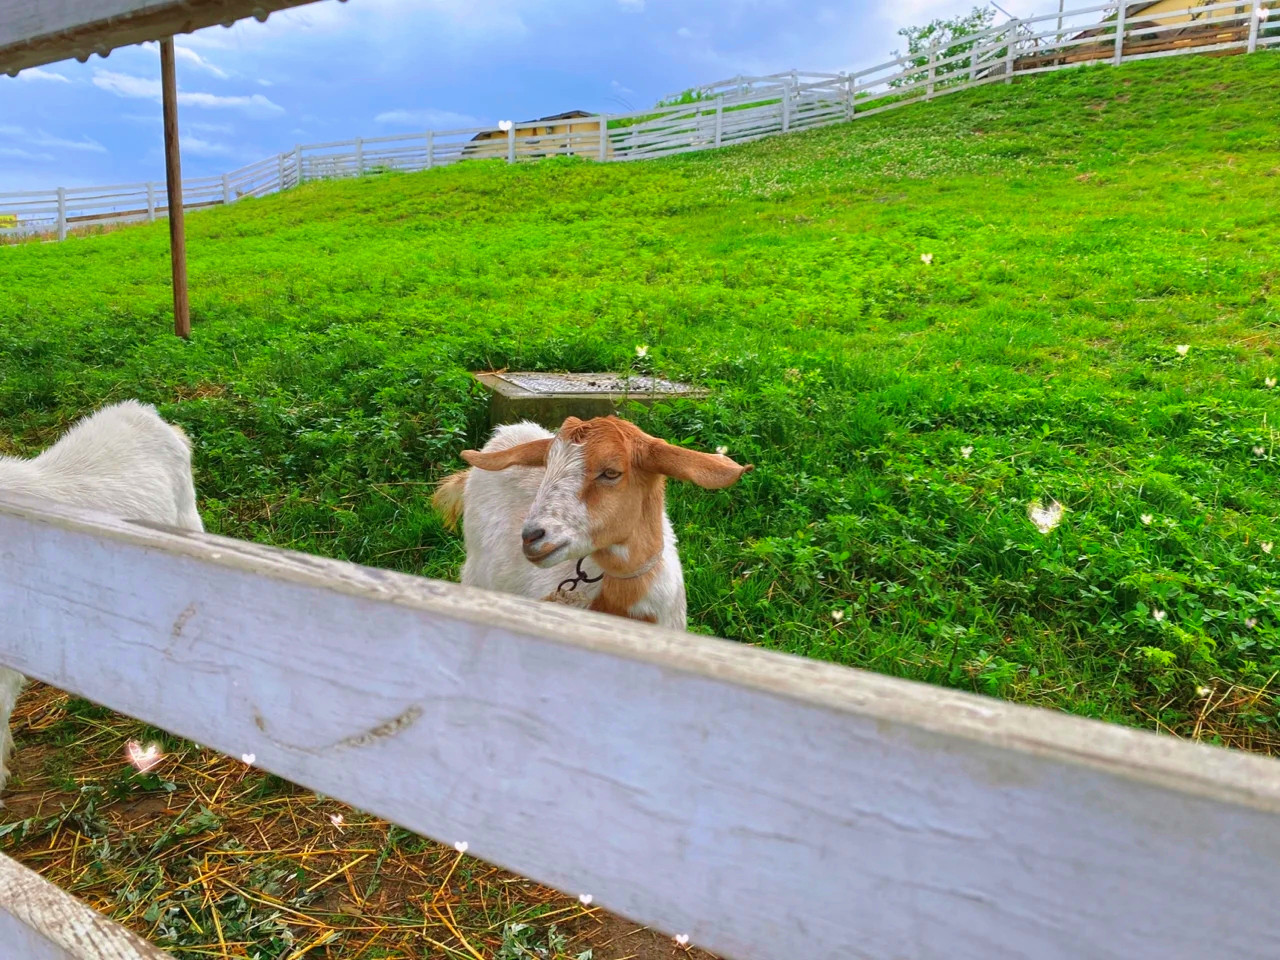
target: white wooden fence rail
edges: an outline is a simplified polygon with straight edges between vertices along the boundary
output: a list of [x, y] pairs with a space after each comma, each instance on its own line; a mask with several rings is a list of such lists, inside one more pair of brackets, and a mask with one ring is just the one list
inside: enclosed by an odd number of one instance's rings
[[[653, 627], [208, 535], [170, 531], [31, 502], [0, 502], [0, 663], [236, 757], [253, 752], [258, 766], [446, 843], [465, 841], [476, 855], [739, 960], [989, 960], [997, 956], [1041, 960], [1202, 960], [1207, 957], [1271, 960], [1280, 955], [1280, 763], [1261, 758]], [[13, 906], [0, 903], [0, 956], [13, 956]]]
[[[989, 83], [1091, 63], [1118, 63], [1180, 54], [1243, 52], [1280, 48], [1280, 4], [1249, 0], [1209, 3], [1144, 16], [1140, 4], [1091, 6], [1011, 21], [917, 58], [901, 57], [857, 72], [836, 74], [790, 72], [758, 77], [741, 76], [696, 88], [697, 101], [623, 114], [607, 114], [569, 120], [518, 122], [505, 132], [491, 127], [436, 131], [299, 146], [222, 175], [184, 180], [185, 209], [198, 209], [284, 190], [310, 180], [361, 176], [389, 170], [417, 171], [470, 159], [504, 159], [510, 162], [555, 155], [575, 155], [609, 161], [651, 158], [745, 142], [767, 136], [854, 120], [923, 100]], [[45, 234], [62, 239], [71, 231], [156, 219], [168, 213], [155, 199], [161, 183], [147, 183], [0, 194], [0, 224], [16, 216], [16, 226], [0, 227], [0, 235]]]

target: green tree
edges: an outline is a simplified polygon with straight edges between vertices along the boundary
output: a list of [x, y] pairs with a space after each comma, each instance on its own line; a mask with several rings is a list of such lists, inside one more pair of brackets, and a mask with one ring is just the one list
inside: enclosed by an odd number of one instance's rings
[[[906, 54], [894, 50], [894, 58], [908, 56], [912, 60], [905, 66], [910, 70], [919, 70], [891, 82], [891, 86], [905, 86], [926, 79], [930, 50], [936, 48], [938, 61], [965, 54], [973, 48], [975, 35], [991, 27], [997, 14], [993, 6], [976, 7], [968, 14], [949, 19], [937, 18], [924, 25], [902, 28], [897, 33], [908, 41]], [[967, 58], [937, 68], [935, 81], [940, 87], [967, 78], [969, 64]]]

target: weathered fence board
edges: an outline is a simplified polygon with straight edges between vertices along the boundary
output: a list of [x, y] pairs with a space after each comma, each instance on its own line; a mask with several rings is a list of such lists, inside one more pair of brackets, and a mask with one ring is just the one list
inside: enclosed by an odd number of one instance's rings
[[49, 506], [0, 503], [0, 663], [236, 756], [253, 753], [257, 765], [445, 842], [466, 841], [474, 854], [741, 960], [1034, 957], [1038, 960], [1235, 957], [1273, 960], [1280, 952], [1280, 763], [657, 628], [210, 536], [168, 532]]
[[7, 857], [0, 855], [0, 957], [4, 960], [172, 960], [124, 928], [111, 922], [69, 894]]

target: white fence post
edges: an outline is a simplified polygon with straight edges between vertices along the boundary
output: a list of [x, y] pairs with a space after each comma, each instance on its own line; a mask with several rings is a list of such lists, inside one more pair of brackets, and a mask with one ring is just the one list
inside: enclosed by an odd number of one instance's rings
[[783, 133], [789, 132], [791, 107], [790, 101], [791, 97], [791, 87], [790, 82], [784, 80], [781, 104], [782, 104], [782, 111], [781, 120]]
[[516, 158], [516, 146], [515, 125], [513, 121], [507, 131], [507, 162], [513, 164]]
[[1258, 39], [1260, 30], [1261, 20], [1265, 15], [1261, 0], [1253, 0], [1250, 15], [1250, 24], [1248, 36], [1247, 53], [1251, 54], [1256, 52]]
[[1121, 64], [1123, 56], [1123, 45], [1126, 26], [1126, 15], [1128, 3], [1127, 0], [1121, 0], [1117, 10], [1115, 46], [1113, 61], [1114, 66]]
[[434, 137], [433, 131], [426, 132], [426, 169], [432, 169], [433, 165]]
[[300, 185], [304, 182], [302, 159], [302, 149], [301, 145], [296, 145], [294, 153], [295, 177], [295, 187]]
[[[606, 114], [602, 113], [599, 116], [599, 155], [598, 159], [602, 162], [606, 161], [608, 157], [608, 119]], [[569, 143], [569, 152], [572, 153], [572, 126], [570, 126]]]
[[974, 40], [970, 46], [968, 76], [968, 82], [971, 84], [975, 82], [977, 78], [977, 71], [980, 54], [980, 49], [978, 41]]
[[845, 116], [846, 122], [851, 121], [854, 115], [854, 80], [846, 74], [843, 79], [844, 86], [845, 112]]
[[363, 142], [362, 138], [356, 138], [355, 143], [355, 152], [357, 176], [363, 176], [365, 171], [363, 146]]
[[66, 192], [64, 187], [57, 187], [57, 238], [60, 242], [66, 239], [67, 231], [66, 196]]
[[717, 149], [722, 146], [723, 123], [723, 96], [717, 98], [715, 116], [715, 124], [714, 145]]
[[223, 204], [228, 205], [232, 202], [229, 175], [230, 174], [224, 173], [221, 178], [223, 198]]
[[1010, 22], [1007, 38], [1006, 69], [1005, 84], [1012, 84], [1016, 53], [1016, 46], [1017, 32], [1019, 21], [1014, 20]]
[[147, 222], [154, 222], [156, 217], [155, 196], [155, 186], [154, 182], [147, 182], [146, 186], [147, 190]]
[[928, 70], [926, 100], [931, 100], [935, 91], [937, 48], [936, 42], [930, 46], [928, 57]]

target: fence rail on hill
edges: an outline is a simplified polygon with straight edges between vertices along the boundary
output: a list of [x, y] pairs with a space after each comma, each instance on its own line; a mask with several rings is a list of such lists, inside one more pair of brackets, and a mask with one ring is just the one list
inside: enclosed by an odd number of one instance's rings
[[[0, 664], [233, 756], [255, 754], [255, 765], [444, 843], [466, 842], [475, 855], [736, 960], [1032, 957], [1047, 960], [1280, 956], [1280, 762], [613, 618], [208, 535], [161, 529], [34, 501], [0, 500]], [[0, 957], [156, 960], [157, 953], [122, 934], [107, 938], [93, 913], [0, 856]]]
[[[763, 137], [859, 119], [915, 102], [993, 82], [1091, 63], [1117, 63], [1190, 53], [1228, 54], [1280, 48], [1280, 9], [1272, 10], [1261, 0], [1204, 4], [1144, 16], [1141, 3], [1100, 5], [1013, 20], [916, 57], [901, 57], [860, 71], [836, 74], [791, 72], [759, 77], [738, 77], [696, 88], [693, 102], [628, 113], [504, 124], [507, 129], [469, 128], [303, 145], [219, 176], [184, 180], [184, 209], [198, 209], [280, 191], [310, 180], [360, 176], [381, 171], [418, 171], [470, 159], [504, 159], [510, 162], [549, 156], [572, 155], [607, 161], [646, 159], [740, 143]], [[163, 182], [155, 182], [0, 194], [0, 237], [40, 234], [63, 239], [71, 232], [155, 219], [165, 215]]]

